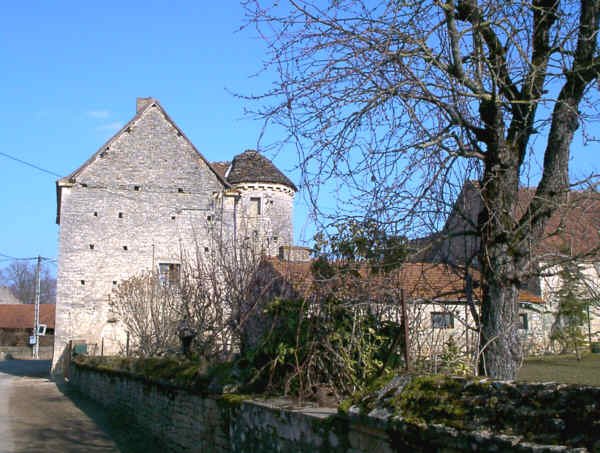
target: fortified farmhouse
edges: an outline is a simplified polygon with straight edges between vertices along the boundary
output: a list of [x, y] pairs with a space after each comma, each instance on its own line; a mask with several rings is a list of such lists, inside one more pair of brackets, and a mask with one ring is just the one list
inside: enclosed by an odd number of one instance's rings
[[[184, 257], [211, 253], [216, 247], [240, 247], [251, 243], [266, 258], [258, 270], [248, 305], [256, 308], [275, 298], [311, 298], [315, 285], [305, 249], [292, 246], [292, 220], [295, 185], [267, 159], [256, 151], [247, 151], [226, 162], [207, 162], [154, 98], [138, 98], [136, 115], [75, 172], [57, 182], [57, 222], [60, 226], [55, 341], [53, 371], [59, 373], [66, 346], [70, 340], [102, 345], [105, 355], [124, 351], [124, 331], [109, 309], [109, 295], [119, 282], [143, 271], [155, 270], [164, 281], [177, 280]], [[466, 183], [442, 232], [412, 242], [414, 249], [407, 264], [384, 278], [361, 272], [353, 281], [343, 282], [340, 298], [369, 303], [369, 310], [386, 319], [401, 322], [400, 299], [406, 299], [409, 322], [411, 355], [438, 355], [450, 340], [466, 351], [477, 351], [476, 321], [481, 292], [478, 270], [477, 218], [483, 206], [477, 183]], [[544, 238], [532, 252], [532, 260], [541, 272], [522, 288], [519, 300], [519, 327], [526, 353], [552, 351], [551, 335], [559, 309], [556, 295], [562, 284], [558, 276], [564, 257], [577, 260], [594, 295], [600, 294], [600, 195], [592, 191], [569, 193], [569, 203], [560, 209], [547, 225]], [[591, 305], [586, 335], [590, 341], [600, 341], [600, 307]], [[248, 335], [256, 337], [266, 326], [258, 312], [250, 317]], [[534, 193], [531, 188], [519, 191], [519, 204], [524, 210]]]
[[207, 162], [155, 98], [138, 98], [136, 115], [80, 167], [69, 175], [57, 181], [57, 222], [60, 226], [57, 284], [56, 328], [53, 370], [59, 373], [66, 346], [73, 339], [103, 345], [105, 355], [123, 351], [123, 333], [116, 320], [111, 317], [108, 302], [109, 295], [119, 282], [143, 271], [156, 270], [162, 280], [177, 278], [183, 257], [199, 253], [210, 254], [216, 240], [253, 241], [265, 255], [290, 254], [293, 235], [292, 224], [293, 202], [297, 187], [266, 158], [256, 151], [247, 151], [235, 157], [231, 162]]

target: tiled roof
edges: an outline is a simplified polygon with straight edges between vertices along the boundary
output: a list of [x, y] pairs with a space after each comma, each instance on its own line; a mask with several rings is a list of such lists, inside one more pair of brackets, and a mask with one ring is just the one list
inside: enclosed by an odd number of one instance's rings
[[[367, 294], [373, 300], [391, 295], [399, 296], [399, 290], [403, 289], [407, 300], [432, 300], [449, 302], [466, 301], [464, 274], [461, 270], [444, 264], [432, 263], [405, 263], [402, 267], [387, 274], [371, 274], [364, 265], [357, 273], [351, 273], [344, 277], [343, 284], [337, 285], [340, 296], [352, 298], [361, 297]], [[294, 287], [298, 294], [307, 297], [313, 291], [316, 281], [311, 271], [311, 262], [291, 262], [272, 259], [269, 261], [275, 270]], [[542, 303], [542, 298], [526, 290], [520, 290], [519, 302]], [[477, 272], [472, 270], [473, 290], [473, 297], [476, 301], [481, 299], [481, 289], [479, 285], [480, 276]]]
[[227, 177], [227, 181], [232, 184], [245, 183], [272, 183], [285, 185], [297, 191], [296, 187], [290, 179], [286, 176], [268, 159], [255, 150], [248, 150], [243, 153], [235, 156], [231, 164]]
[[227, 161], [223, 161], [225, 162], [211, 162], [211, 166], [215, 171], [217, 173], [224, 179], [226, 179], [226, 173], [231, 163]]
[[[32, 328], [34, 321], [34, 304], [4, 304], [0, 306], [0, 328], [9, 329], [17, 329]], [[40, 304], [40, 324], [46, 324], [48, 328], [55, 328], [55, 304]]]
[[[535, 251], [536, 255], [547, 254], [570, 254], [574, 256], [585, 254], [600, 247], [600, 193], [592, 191], [570, 191], [564, 204], [558, 207], [555, 213], [546, 224], [543, 236]], [[519, 201], [517, 217], [521, 217], [535, 194], [535, 188], [524, 188], [519, 190]]]
[[18, 304], [19, 301], [13, 294], [9, 287], [4, 286], [0, 286], [0, 304]]

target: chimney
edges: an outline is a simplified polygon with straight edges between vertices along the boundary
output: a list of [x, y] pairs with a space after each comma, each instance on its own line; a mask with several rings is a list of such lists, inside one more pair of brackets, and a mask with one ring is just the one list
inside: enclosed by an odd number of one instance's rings
[[145, 108], [155, 100], [151, 97], [142, 98], [138, 97], [136, 100], [136, 113], [138, 113]]

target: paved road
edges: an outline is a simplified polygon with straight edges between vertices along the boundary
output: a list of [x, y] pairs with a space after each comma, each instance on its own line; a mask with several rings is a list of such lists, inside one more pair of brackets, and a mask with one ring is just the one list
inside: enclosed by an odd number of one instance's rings
[[0, 361], [0, 453], [51, 452], [63, 452], [67, 453], [84, 452], [94, 453], [98, 452], [109, 453], [121, 451], [117, 445], [98, 424], [92, 411], [80, 408], [75, 401], [65, 395], [63, 390], [49, 379], [50, 361], [16, 360]]

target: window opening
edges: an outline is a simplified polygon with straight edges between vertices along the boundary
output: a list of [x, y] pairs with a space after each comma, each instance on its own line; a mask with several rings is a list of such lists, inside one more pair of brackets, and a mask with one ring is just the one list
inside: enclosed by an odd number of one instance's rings
[[251, 197], [250, 200], [250, 216], [260, 216], [261, 214], [261, 199], [258, 197]]
[[159, 271], [159, 282], [163, 285], [174, 285], [179, 283], [180, 277], [180, 264], [176, 263], [158, 263]]
[[432, 312], [431, 317], [432, 327], [435, 329], [450, 329], [454, 328], [454, 318], [452, 313], [446, 312]]
[[520, 313], [519, 316], [519, 328], [523, 330], [528, 330], [528, 314], [524, 313]]

